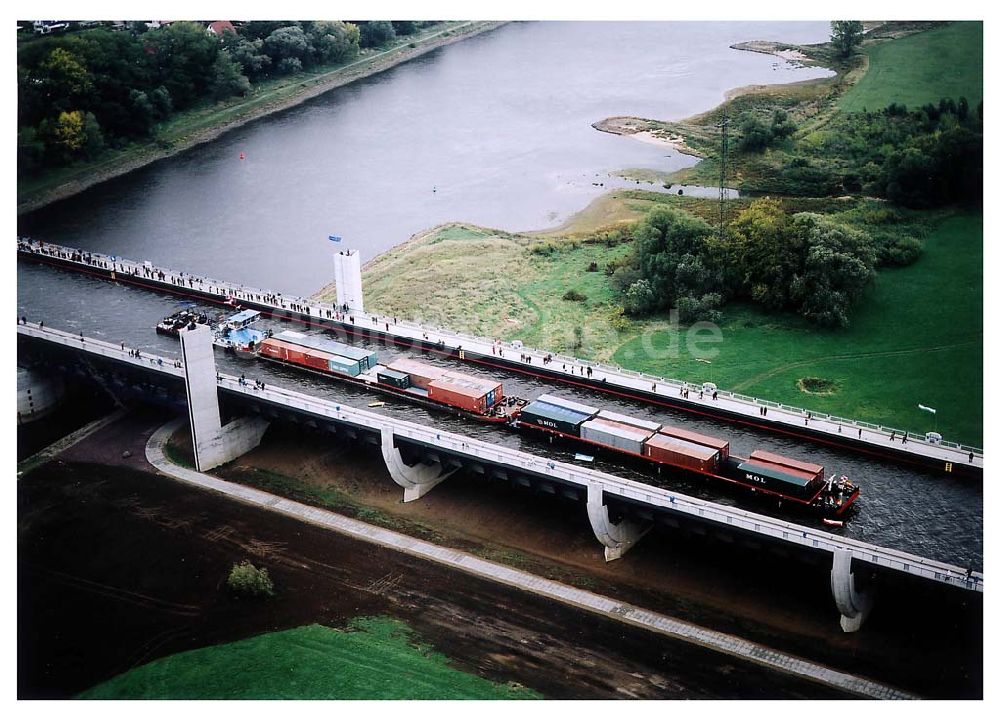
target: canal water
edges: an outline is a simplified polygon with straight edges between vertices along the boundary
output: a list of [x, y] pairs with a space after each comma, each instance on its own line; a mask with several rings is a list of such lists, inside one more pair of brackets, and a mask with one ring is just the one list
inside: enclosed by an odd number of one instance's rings
[[[828, 472], [844, 473], [863, 486], [858, 511], [844, 527], [831, 532], [963, 566], [983, 567], [983, 494], [981, 481], [965, 480], [873, 460], [857, 454], [685, 414], [561, 385], [555, 386], [517, 374], [463, 364], [458, 370], [503, 381], [505, 394], [533, 398], [545, 392], [614, 411], [687, 428], [730, 440], [733, 454], [748, 455], [753, 449], [763, 449], [824, 465]], [[28, 263], [19, 263], [18, 314], [50, 326], [116, 343], [122, 341], [145, 352], [180, 358], [179, 340], [154, 333], [157, 321], [183, 307], [218, 315], [220, 307], [102, 281], [84, 275]], [[431, 424], [478, 439], [573, 463], [576, 448], [549, 444], [545, 440], [415, 406], [320, 376], [259, 360], [238, 359], [216, 351], [217, 364], [223, 372], [261, 379], [268, 383], [418, 423]], [[652, 469], [617, 465], [614, 458], [599, 456], [588, 467], [706, 499], [821, 527], [815, 519], [790, 517], [698, 479], [659, 479]], [[364, 343], [379, 352], [380, 362], [387, 363], [405, 352], [400, 348]], [[260, 328], [305, 330], [297, 323], [261, 320]], [[423, 355], [421, 359], [456, 369], [456, 363]], [[371, 401], [384, 401], [383, 407], [368, 407]]]
[[343, 236], [343, 247], [361, 249], [364, 261], [441, 222], [464, 221], [516, 232], [558, 225], [617, 182], [611, 173], [632, 168], [673, 171], [697, 161], [668, 148], [594, 130], [591, 124], [617, 114], [676, 120], [716, 107], [729, 89], [752, 84], [793, 82], [832, 74], [823, 68], [803, 68], [769, 55], [731, 49], [730, 44], [753, 39], [776, 39], [800, 44], [827, 40], [828, 23], [651, 23], [538, 22], [513, 24], [437, 50], [391, 70], [338, 89], [292, 109], [229, 132], [218, 139], [21, 218], [19, 232], [69, 246], [150, 260], [154, 263], [296, 295], [308, 295], [331, 281], [329, 235]]
[[[730, 44], [759, 38], [807, 44], [828, 38], [827, 23], [576, 23], [517, 23], [435, 51], [409, 63], [223, 135], [219, 139], [20, 218], [19, 233], [65, 245], [114, 254], [294, 295], [308, 295], [332, 280], [331, 233], [344, 237], [343, 247], [360, 249], [365, 260], [440, 222], [463, 221], [514, 231], [557, 226], [620, 181], [615, 173], [632, 168], [669, 171], [691, 165], [695, 160], [663, 147], [593, 130], [590, 124], [615, 114], [676, 120], [715, 107], [727, 90], [744, 85], [798, 81], [830, 74], [821, 68], [799, 68], [769, 55], [731, 50]], [[728, 437], [736, 454], [763, 448], [824, 464], [828, 470], [849, 475], [864, 486], [860, 512], [841, 532], [851, 537], [962, 565], [982, 566], [982, 485], [871, 461], [852, 454], [606, 397], [596, 398], [567, 387], [552, 388], [524, 377], [500, 375], [507, 393], [531, 398], [549, 390], [565, 397]], [[18, 316], [166, 355], [179, 355], [178, 342], [154, 333], [155, 323], [187, 303], [175, 298], [18, 262]], [[572, 461], [572, 453], [532, 438], [389, 400], [379, 411], [559, 459]], [[218, 355], [220, 368], [365, 408], [373, 398], [361, 390], [262, 362], [245, 362]], [[672, 481], [668, 488], [733, 505], [736, 498], [697, 481]], [[653, 483], [655, 475], [598, 458], [594, 468]], [[378, 347], [385, 360], [397, 350]]]

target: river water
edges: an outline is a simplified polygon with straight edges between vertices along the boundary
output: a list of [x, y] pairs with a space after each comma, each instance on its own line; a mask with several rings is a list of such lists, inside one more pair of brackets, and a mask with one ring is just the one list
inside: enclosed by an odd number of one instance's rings
[[[66, 245], [126, 256], [288, 294], [306, 295], [333, 280], [329, 234], [338, 234], [367, 259], [436, 224], [454, 219], [510, 230], [536, 229], [561, 223], [605, 190], [593, 183], [615, 184], [612, 173], [632, 167], [672, 171], [694, 161], [664, 148], [594, 130], [590, 124], [613, 114], [676, 119], [713, 108], [727, 89], [749, 84], [796, 81], [827, 74], [825, 70], [796, 68], [771, 56], [728, 49], [730, 44], [755, 38], [817, 43], [828, 36], [826, 23], [581, 23], [519, 23], [437, 50], [416, 60], [229, 133], [219, 139], [19, 219], [19, 232]], [[860, 512], [841, 531], [851, 537], [962, 565], [982, 566], [982, 486], [870, 460], [849, 453], [585, 393], [495, 371], [505, 384], [505, 394], [533, 397], [549, 389], [568, 398], [728, 437], [736, 454], [762, 448], [818, 462], [863, 484]], [[50, 268], [18, 263], [18, 315], [166, 355], [179, 355], [177, 341], [154, 334], [156, 322], [183, 304], [175, 299]], [[573, 456], [538, 440], [389, 400], [379, 411], [564, 460]], [[220, 368], [366, 408], [371, 395], [330, 381], [261, 362], [249, 364], [218, 355]], [[731, 504], [735, 499], [700, 482], [679, 481], [666, 487]], [[656, 482], [652, 475], [597, 459], [596, 468], [646, 482]], [[397, 350], [378, 347], [385, 360]]]
[[733, 50], [730, 44], [751, 39], [777, 39], [800, 43], [826, 40], [827, 23], [634, 23], [542, 22], [516, 23], [440, 49], [391, 70], [331, 92], [295, 108], [229, 132], [217, 140], [95, 188], [21, 219], [20, 232], [66, 245], [152, 260], [159, 264], [297, 295], [311, 294], [332, 280], [329, 234], [343, 236], [343, 247], [361, 249], [364, 261], [408, 239], [412, 234], [446, 221], [463, 221], [514, 231], [556, 226], [608, 189], [597, 186], [618, 169], [639, 168], [673, 171], [696, 161], [671, 149], [593, 130], [590, 124], [615, 114], [677, 120], [717, 106], [726, 90], [749, 84], [798, 81], [831, 74], [822, 68], [798, 68], [774, 56]]

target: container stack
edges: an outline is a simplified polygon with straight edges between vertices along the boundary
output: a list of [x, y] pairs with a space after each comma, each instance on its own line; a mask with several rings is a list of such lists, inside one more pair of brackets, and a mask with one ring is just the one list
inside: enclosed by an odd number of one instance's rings
[[260, 355], [327, 373], [333, 373], [355, 377], [377, 363], [377, 353], [354, 347], [321, 337], [314, 337], [291, 331], [286, 331], [261, 342]]

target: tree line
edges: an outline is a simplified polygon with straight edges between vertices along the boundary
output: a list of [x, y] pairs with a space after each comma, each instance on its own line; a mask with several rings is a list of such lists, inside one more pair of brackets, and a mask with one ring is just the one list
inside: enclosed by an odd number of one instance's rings
[[148, 31], [142, 23], [133, 23], [127, 31], [102, 27], [26, 41], [18, 48], [18, 175], [94, 157], [107, 147], [120, 148], [132, 141], [154, 137], [157, 125], [175, 114], [204, 103], [245, 95], [260, 81], [322, 66], [336, 66], [354, 59], [361, 48], [378, 46], [429, 24], [424, 22], [252, 21], [216, 36], [198, 22], [176, 22]]

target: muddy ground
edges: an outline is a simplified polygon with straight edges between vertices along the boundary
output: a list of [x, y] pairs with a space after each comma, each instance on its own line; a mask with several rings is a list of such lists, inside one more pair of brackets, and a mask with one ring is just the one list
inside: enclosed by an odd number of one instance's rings
[[[67, 697], [138, 664], [176, 652], [312, 622], [336, 626], [358, 615], [387, 614], [404, 620], [459, 667], [495, 680], [519, 682], [553, 698], [822, 698], [842, 696], [825, 687], [639, 630], [228, 500], [155, 475], [142, 458], [145, 441], [165, 417], [145, 412], [106, 428], [18, 482], [18, 683], [20, 697]], [[622, 560], [606, 565], [580, 506], [552, 503], [468, 480], [448, 480], [419, 502], [405, 505], [374, 454], [327, 440], [317, 449], [301, 436], [272, 430], [262, 447], [223, 472], [248, 474], [258, 467], [287, 470], [290, 454], [304, 479], [336, 486], [411, 531], [670, 614], [933, 696], [982, 695], [981, 603], [933, 632], [908, 628], [909, 608], [877, 610], [860, 634], [841, 635], [823, 569], [809, 569], [790, 577], [788, 563], [761, 556], [755, 559], [668, 533], [650, 535]], [[232, 600], [222, 587], [230, 564], [247, 557], [270, 568], [280, 596], [263, 604]]]

